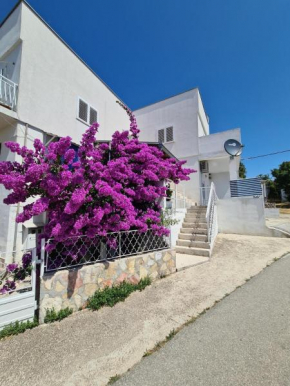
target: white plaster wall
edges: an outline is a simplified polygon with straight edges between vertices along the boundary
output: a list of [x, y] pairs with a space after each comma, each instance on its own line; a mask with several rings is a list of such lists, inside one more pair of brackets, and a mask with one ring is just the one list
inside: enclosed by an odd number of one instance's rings
[[20, 5], [10, 16], [5, 22], [2, 26], [0, 30], [0, 58], [1, 58], [6, 55], [11, 50], [12, 50], [15, 45], [19, 43], [20, 36], [21, 18], [21, 9], [22, 5]]
[[248, 197], [240, 197], [238, 198], [222, 199], [217, 202], [218, 216], [218, 228], [220, 233], [240, 234], [269, 236], [271, 232], [266, 226], [265, 220], [264, 205], [263, 197], [256, 198]]
[[221, 199], [226, 198], [230, 198], [230, 191], [229, 174], [228, 172], [225, 172], [221, 173], [217, 173], [211, 174], [212, 180], [211, 178], [212, 181], [215, 185], [217, 196]]
[[199, 132], [199, 136], [209, 135], [209, 123], [206, 114], [203, 104], [200, 94], [199, 92], [198, 94], [198, 109], [199, 113], [198, 114]]
[[[201, 124], [197, 122], [201, 119], [198, 117], [199, 111], [204, 106], [199, 106], [199, 94], [198, 89], [194, 89], [187, 92], [140, 109], [133, 112], [136, 116], [138, 124], [141, 130], [140, 139], [143, 141], [149, 141], [154, 142], [158, 141], [158, 130], [173, 126], [174, 130], [174, 142], [164, 144], [177, 158], [188, 161], [185, 167], [196, 169], [197, 173], [192, 174], [190, 181], [181, 183], [185, 188], [185, 196], [199, 203], [200, 191], [199, 161], [198, 156], [199, 151], [198, 146], [198, 137]], [[204, 113], [204, 125], [208, 131], [208, 124]]]
[[110, 139], [113, 132], [129, 128], [129, 121], [125, 111], [115, 102], [118, 98], [103, 82], [88, 69], [82, 61], [78, 58], [72, 52], [26, 5], [22, 4], [17, 10], [21, 9], [21, 39], [23, 40], [22, 59], [20, 75], [18, 102], [18, 113], [20, 120], [48, 132], [62, 136], [70, 135], [75, 143], [79, 143], [82, 135], [88, 126], [77, 119], [78, 97], [80, 97], [98, 111], [98, 120], [100, 124], [99, 139]]
[[213, 158], [211, 157], [228, 156], [224, 149], [224, 144], [226, 140], [231, 139], [235, 139], [241, 142], [241, 133], [239, 128], [225, 131], [201, 137], [198, 139], [199, 145], [199, 152], [207, 159], [206, 157]]
[[179, 221], [178, 222], [177, 224], [171, 226], [170, 229], [171, 235], [170, 233], [171, 243], [171, 247], [175, 247], [176, 245], [176, 244], [180, 230], [186, 214], [186, 209], [179, 209], [172, 218], [175, 220]]
[[176, 157], [181, 159], [198, 154], [198, 127], [197, 123], [198, 101], [198, 92], [197, 88], [176, 96], [148, 106], [135, 111], [136, 118], [141, 131], [140, 139], [144, 141], [158, 141], [158, 130], [173, 126], [174, 132], [174, 141], [170, 143], [163, 143]]

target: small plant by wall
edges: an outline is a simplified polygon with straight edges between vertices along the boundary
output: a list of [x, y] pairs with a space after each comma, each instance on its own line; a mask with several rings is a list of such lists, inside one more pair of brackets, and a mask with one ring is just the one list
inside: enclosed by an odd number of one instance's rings
[[33, 321], [22, 322], [16, 321], [15, 323], [11, 323], [11, 324], [3, 328], [0, 332], [0, 339], [6, 338], [6, 337], [14, 335], [17, 335], [24, 332], [29, 329], [31, 329], [38, 326], [39, 324], [37, 320], [35, 320]]
[[140, 280], [138, 284], [132, 284], [124, 281], [120, 284], [116, 286], [111, 287], [107, 287], [102, 290], [97, 290], [93, 296], [88, 299], [87, 309], [88, 308], [93, 310], [97, 310], [105, 306], [113, 307], [117, 303], [125, 300], [132, 292], [136, 291], [140, 291], [144, 290], [147, 286], [151, 284], [151, 279], [148, 277]]
[[46, 311], [46, 315], [44, 319], [44, 323], [51, 323], [56, 321], [60, 321], [67, 317], [73, 313], [73, 311], [72, 309], [67, 307], [67, 308], [61, 310], [57, 312], [56, 312], [54, 308], [51, 309]]

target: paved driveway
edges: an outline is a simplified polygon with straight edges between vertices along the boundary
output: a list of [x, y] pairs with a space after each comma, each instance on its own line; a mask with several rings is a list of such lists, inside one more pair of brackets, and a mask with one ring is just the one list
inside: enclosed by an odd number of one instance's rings
[[[158, 280], [141, 292], [134, 292], [126, 301], [111, 308], [104, 308], [96, 312], [84, 311], [76, 313], [61, 322], [50, 325], [43, 325], [18, 336], [0, 341], [0, 385], [22, 386], [105, 386], [111, 376], [124, 373], [141, 360], [145, 351], [153, 348], [157, 342], [164, 340], [171, 330], [180, 327], [189, 319], [196, 316], [222, 298], [226, 293], [230, 293], [238, 286], [245, 283], [246, 279], [259, 273], [268, 263], [290, 251], [290, 239], [230, 235], [218, 235], [213, 256], [209, 262], [177, 273], [161, 280]], [[179, 369], [183, 361], [175, 355], [165, 372], [176, 372], [175, 363], [179, 363]], [[193, 360], [190, 356], [186, 363], [188, 367], [192, 366]], [[224, 334], [219, 344], [228, 337]], [[215, 329], [218, 337], [219, 325]], [[142, 382], [134, 385], [142, 385]]]
[[280, 216], [276, 218], [272, 218], [266, 219], [266, 222], [267, 226], [276, 228], [286, 232], [290, 234], [290, 214], [280, 214]]
[[290, 386], [290, 255], [275, 263], [242, 287], [223, 300], [179, 333], [158, 352], [144, 359], [121, 379], [115, 386], [173, 386], [177, 385], [208, 386], [271, 386]]

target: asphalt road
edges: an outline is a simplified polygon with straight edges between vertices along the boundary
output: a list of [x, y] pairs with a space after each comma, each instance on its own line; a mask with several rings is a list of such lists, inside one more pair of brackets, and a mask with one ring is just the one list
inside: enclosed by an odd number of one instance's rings
[[162, 386], [180, 385], [213, 386], [269, 386], [290, 386], [290, 255], [274, 263], [257, 276], [238, 289], [181, 331], [161, 349], [143, 360], [116, 382], [115, 386]]

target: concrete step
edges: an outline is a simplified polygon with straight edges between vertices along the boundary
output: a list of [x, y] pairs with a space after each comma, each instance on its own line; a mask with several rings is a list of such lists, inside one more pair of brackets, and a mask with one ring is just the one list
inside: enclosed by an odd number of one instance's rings
[[193, 255], [210, 257], [210, 250], [208, 249], [192, 247], [176, 246], [176, 253], [181, 253], [189, 255]]
[[183, 228], [203, 228], [201, 229], [205, 228], [206, 230], [207, 226], [207, 223], [204, 221], [200, 221], [190, 222], [184, 221], [182, 225]]
[[193, 221], [197, 220], [201, 220], [206, 221], [206, 217], [205, 214], [200, 214], [202, 215], [196, 214], [186, 214], [185, 217], [185, 221], [187, 221], [189, 220], [189, 223], [191, 219]]
[[210, 261], [209, 257], [204, 256], [188, 255], [181, 253], [182, 254], [177, 253], [176, 256], [176, 267], [177, 271], [181, 271], [188, 268], [201, 264], [205, 263]]
[[187, 213], [196, 214], [200, 213], [201, 214], [205, 213], [203, 214], [205, 214], [207, 210], [207, 208], [201, 208], [197, 207], [195, 208], [189, 208], [187, 211]]
[[207, 235], [201, 234], [195, 234], [195, 235], [187, 233], [180, 233], [178, 237], [178, 240], [183, 240], [196, 241], [200, 241], [207, 242]]
[[210, 249], [210, 246], [208, 242], [202, 241], [183, 240], [182, 240], [177, 240], [177, 241], [176, 245], [181, 246], [189, 247], [198, 248]]
[[180, 233], [185, 233], [193, 235], [196, 234], [200, 234], [207, 235], [208, 231], [206, 228], [187, 228], [183, 227], [180, 229]]

